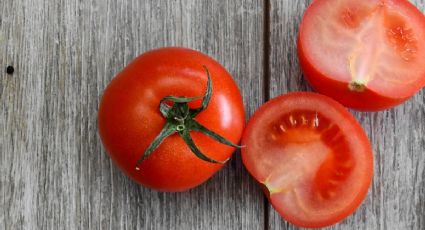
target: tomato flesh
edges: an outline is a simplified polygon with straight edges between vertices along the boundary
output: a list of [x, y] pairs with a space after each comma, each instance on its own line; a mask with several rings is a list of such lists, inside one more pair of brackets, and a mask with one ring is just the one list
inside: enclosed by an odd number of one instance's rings
[[[317, 90], [332, 97], [347, 106], [365, 110], [377, 110], [390, 107], [400, 103], [411, 96], [425, 85], [425, 22], [425, 16], [410, 3], [404, 0], [316, 0], [307, 10], [300, 28], [299, 51], [301, 64], [306, 76]], [[367, 101], [358, 102], [355, 97], [360, 97], [363, 92], [377, 94], [369, 96]], [[345, 87], [335, 86], [339, 83], [344, 83]], [[384, 101], [387, 97], [391, 101]], [[337, 92], [344, 90], [348, 92]]]
[[242, 151], [243, 161], [249, 172], [266, 188], [266, 192], [272, 204], [279, 213], [288, 221], [299, 226], [308, 227], [321, 227], [333, 224], [341, 220], [353, 212], [360, 204], [366, 195], [373, 173], [373, 158], [370, 144], [364, 132], [352, 115], [336, 102], [324, 96], [311, 93], [292, 93], [274, 99], [267, 103], [257, 111], [249, 122], [241, 142], [246, 146]]

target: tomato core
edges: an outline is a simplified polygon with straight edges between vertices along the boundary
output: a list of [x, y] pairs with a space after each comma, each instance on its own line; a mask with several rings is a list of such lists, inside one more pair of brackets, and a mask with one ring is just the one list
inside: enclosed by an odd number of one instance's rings
[[[313, 190], [317, 190], [313, 199], [322, 200], [331, 197], [341, 184], [339, 182], [349, 174], [353, 165], [349, 154], [347, 154], [350, 150], [347, 142], [337, 126], [331, 124], [329, 120], [317, 112], [309, 110], [299, 110], [284, 115], [270, 126], [269, 143], [271, 148], [275, 148], [277, 154], [286, 154], [286, 160], [276, 171], [272, 171], [263, 183], [268, 189], [270, 194], [290, 191], [302, 181], [309, 180], [314, 182]], [[298, 163], [302, 164], [307, 162], [298, 160], [306, 159], [309, 163], [308, 167], [304, 165], [297, 166]], [[285, 170], [286, 177], [281, 177], [282, 170]], [[291, 171], [295, 173], [287, 173]]]

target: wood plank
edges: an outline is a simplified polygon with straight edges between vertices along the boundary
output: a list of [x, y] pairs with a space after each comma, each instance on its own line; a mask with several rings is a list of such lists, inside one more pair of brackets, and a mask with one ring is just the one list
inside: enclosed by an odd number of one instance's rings
[[236, 229], [262, 229], [264, 225], [264, 206], [262, 193], [246, 172], [238, 154], [217, 175], [200, 187], [184, 193], [160, 193], [143, 188], [129, 180], [113, 165], [103, 150], [97, 132], [97, 108], [102, 91], [115, 74], [140, 53], [153, 48], [173, 45], [190, 47], [205, 52], [224, 64], [242, 88], [248, 116], [263, 102], [263, 1], [241, 0], [214, 1], [198, 0], [160, 0], [144, 1], [130, 0], [56, 1], [44, 0], [24, 1], [2, 0], [0, 6], [0, 68], [14, 64], [16, 71], [14, 75], [6, 75], [2, 69], [0, 79], [0, 229]]
[[[352, 216], [330, 229], [425, 229], [425, 153], [425, 140], [423, 136], [425, 132], [425, 110], [424, 104], [425, 94], [423, 90], [405, 104], [394, 109], [375, 113], [366, 113], [354, 112], [354, 115], [358, 118], [371, 140], [375, 154], [374, 177], [373, 184], [364, 203]], [[296, 41], [298, 28], [303, 12], [312, 0], [297, 1], [283, 0], [281, 1], [271, 1], [270, 22], [270, 41], [271, 45], [270, 54], [270, 96], [273, 97], [290, 91], [311, 90], [302, 76], [296, 54]], [[270, 211], [268, 222], [268, 229], [278, 230], [283, 229], [299, 229], [282, 220], [272, 207], [269, 207]], [[425, 9], [425, 0], [415, 0], [414, 2], [424, 13]]]

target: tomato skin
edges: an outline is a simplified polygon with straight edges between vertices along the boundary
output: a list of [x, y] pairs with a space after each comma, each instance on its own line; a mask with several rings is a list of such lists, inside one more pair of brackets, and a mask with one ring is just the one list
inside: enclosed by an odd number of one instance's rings
[[[371, 145], [365, 133], [355, 118], [340, 104], [329, 97], [314, 93], [300, 92], [294, 92], [274, 98], [265, 104], [256, 111], [250, 119], [244, 131], [242, 139], [242, 145], [247, 147], [241, 149], [242, 161], [249, 172], [260, 185], [264, 193], [276, 211], [287, 221], [299, 227], [316, 228], [329, 226], [339, 222], [354, 212], [359, 207], [366, 196], [372, 181], [373, 171], [373, 154]], [[264, 127], [271, 127], [264, 124], [276, 121], [281, 119], [280, 110], [290, 111], [294, 109], [290, 106], [301, 106], [306, 103], [310, 105], [306, 108], [319, 112], [327, 113], [326, 110], [330, 110], [335, 111], [339, 115], [332, 118], [347, 125], [350, 129], [345, 135], [351, 134], [355, 140], [355, 148], [362, 149], [358, 152], [363, 160], [356, 163], [360, 168], [356, 175], [352, 177], [355, 181], [348, 181], [344, 186], [351, 186], [350, 182], [359, 184], [351, 198], [344, 208], [330, 215], [324, 219], [310, 219], [306, 220], [298, 216], [289, 213], [285, 203], [281, 201], [280, 192], [275, 193], [269, 190], [265, 182], [274, 172], [271, 171], [269, 176], [261, 174], [258, 168], [263, 163], [262, 157], [267, 157], [272, 146], [268, 143], [262, 142], [261, 138], [273, 132]], [[263, 162], [274, 162], [271, 164], [263, 168], [272, 168], [271, 166], [280, 164], [277, 159], [270, 158]], [[316, 104], [325, 104], [325, 107], [318, 108]], [[303, 200], [308, 203], [310, 198]]]
[[[238, 143], [242, 134], [244, 123], [244, 110], [242, 98], [238, 88], [230, 75], [221, 65], [211, 58], [199, 52], [185, 48], [171, 47], [153, 50], [143, 54], [134, 60], [112, 80], [104, 92], [100, 104], [98, 118], [99, 134], [108, 154], [116, 165], [127, 175], [137, 182], [147, 187], [162, 191], [183, 191], [195, 187], [204, 182], [224, 165], [215, 164], [204, 161], [195, 156], [177, 133], [169, 137], [140, 165], [140, 171], [135, 168], [137, 160], [142, 156], [144, 151], [159, 133], [164, 125], [165, 120], [159, 110], [160, 100], [166, 96], [192, 97], [205, 95], [207, 76], [203, 66], [207, 67], [210, 73], [213, 87], [211, 100], [209, 106], [195, 118], [198, 122], [234, 143]], [[228, 159], [235, 149], [219, 143], [200, 133], [191, 132], [194, 142], [203, 153], [213, 159], [222, 161]], [[194, 108], [200, 106], [200, 100], [188, 104]]]
[[337, 100], [342, 104], [348, 107], [361, 111], [378, 111], [391, 108], [404, 102], [411, 97], [402, 98], [392, 97], [386, 97], [375, 92], [367, 88], [365, 88], [363, 92], [357, 92], [349, 89], [346, 82], [339, 81], [329, 78], [316, 69], [312, 63], [308, 61], [304, 53], [303, 47], [300, 43], [300, 39], [298, 39], [298, 55], [301, 68], [305, 77], [315, 90], [325, 95]]
[[[417, 72], [417, 76], [412, 83], [400, 84], [404, 88], [401, 90], [394, 89], [391, 93], [381, 93], [375, 89], [370, 87], [366, 84], [364, 90], [360, 91], [356, 91], [349, 88], [348, 82], [336, 80], [334, 76], [329, 76], [325, 74], [315, 62], [310, 59], [311, 53], [307, 48], [302, 45], [310, 37], [314, 34], [308, 34], [303, 28], [312, 21], [307, 22], [306, 18], [313, 15], [311, 8], [317, 9], [319, 5], [323, 5], [332, 2], [323, 0], [314, 0], [306, 11], [300, 26], [297, 43], [300, 65], [305, 77], [315, 90], [336, 100], [345, 106], [351, 108], [361, 111], [378, 111], [388, 109], [394, 107], [403, 103], [414, 95], [425, 86], [425, 72], [420, 68], [411, 70], [411, 72]], [[408, 14], [405, 19], [409, 22], [408, 26], [421, 28], [415, 31], [425, 31], [425, 17], [421, 11], [416, 8], [413, 4], [405, 0], [389, 0], [387, 1], [382, 1], [382, 4], [396, 5], [398, 7], [404, 9], [403, 13]], [[417, 34], [418, 43], [423, 43], [422, 34]], [[423, 63], [423, 56], [420, 56], [418, 63]], [[423, 53], [424, 49], [419, 49], [418, 53]], [[326, 59], [326, 54], [323, 54], [323, 58]], [[331, 17], [326, 20], [334, 20]], [[405, 68], [409, 68], [406, 64]], [[420, 47], [425, 46], [421, 44]], [[342, 56], [340, 58], [347, 58]]]

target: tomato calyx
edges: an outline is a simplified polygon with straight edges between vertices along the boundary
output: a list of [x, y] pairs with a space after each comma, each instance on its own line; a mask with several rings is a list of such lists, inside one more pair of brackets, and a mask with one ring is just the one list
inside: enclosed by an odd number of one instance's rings
[[[196, 97], [187, 97], [165, 96], [160, 102], [159, 110], [166, 120], [166, 122], [162, 130], [144, 152], [143, 156], [136, 162], [136, 170], [140, 170], [139, 166], [147, 157], [151, 155], [158, 146], [168, 137], [176, 133], [178, 133], [195, 155], [199, 158], [210, 163], [223, 164], [229, 159], [222, 161], [218, 161], [210, 158], [201, 152], [194, 142], [190, 134], [191, 130], [202, 133], [223, 144], [237, 148], [241, 148], [241, 146], [234, 144], [218, 134], [210, 130], [195, 120], [196, 116], [207, 108], [212, 96], [212, 83], [210, 74], [206, 66], [202, 66], [205, 68], [208, 78], [206, 91], [204, 96]], [[200, 107], [193, 109], [189, 107], [188, 103], [204, 98]], [[167, 102], [172, 103], [172, 105], [167, 104]]]
[[348, 86], [349, 90], [355, 92], [363, 92], [365, 90], [366, 86], [363, 82], [359, 81], [353, 81], [348, 84]]

